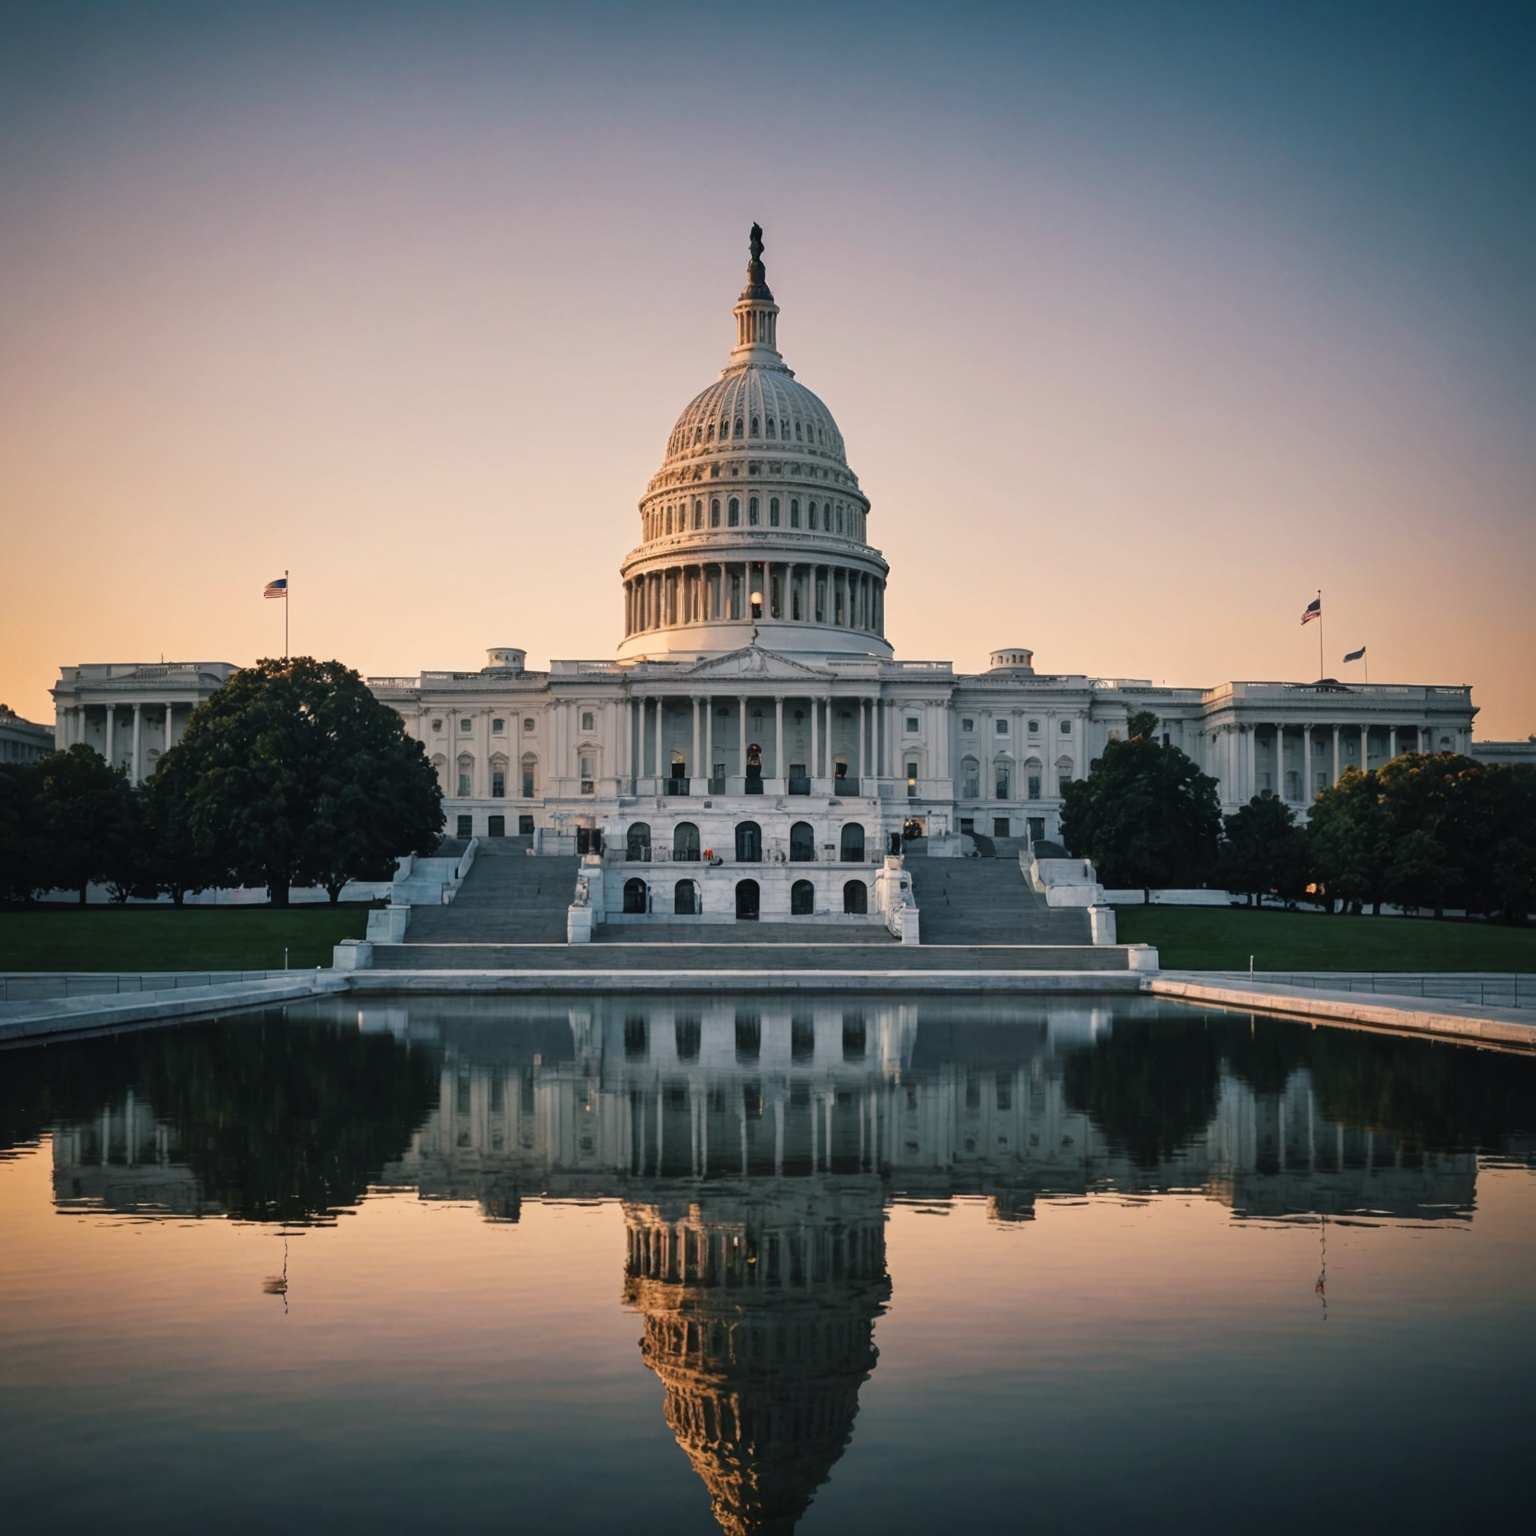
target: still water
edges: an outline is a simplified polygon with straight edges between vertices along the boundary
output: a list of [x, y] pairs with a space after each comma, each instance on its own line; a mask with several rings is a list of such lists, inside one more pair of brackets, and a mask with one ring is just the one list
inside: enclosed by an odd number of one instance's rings
[[301, 1009], [0, 1055], [0, 1515], [12, 1530], [840, 1531], [1449, 1529], [1526, 1523], [1536, 1422], [1536, 1061], [1130, 1000], [1106, 1006], [734, 998], [683, 1002], [432, 1000]]

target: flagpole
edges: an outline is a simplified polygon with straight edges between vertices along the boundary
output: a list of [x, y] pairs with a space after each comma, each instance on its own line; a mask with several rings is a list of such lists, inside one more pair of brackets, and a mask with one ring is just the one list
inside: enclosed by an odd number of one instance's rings
[[1323, 618], [1321, 600], [1321, 588], [1317, 589], [1319, 629], [1318, 633], [1319, 655], [1319, 681], [1323, 679], [1324, 673]]
[[289, 594], [290, 590], [289, 577], [289, 571], [285, 567], [284, 582], [284, 613], [285, 617], [284, 630], [284, 656], [285, 662], [289, 657]]

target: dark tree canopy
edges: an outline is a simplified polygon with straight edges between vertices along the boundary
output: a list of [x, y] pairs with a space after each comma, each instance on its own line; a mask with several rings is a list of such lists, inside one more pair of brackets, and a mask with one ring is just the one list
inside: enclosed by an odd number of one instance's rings
[[93, 748], [79, 743], [66, 750], [48, 755], [38, 765], [38, 827], [41, 864], [37, 872], [38, 885], [74, 890], [84, 905], [89, 883], [116, 878], [123, 868], [137, 825], [137, 809], [125, 771], [112, 768]]
[[291, 884], [322, 884], [335, 900], [348, 879], [386, 879], [399, 855], [431, 852], [444, 824], [438, 781], [420, 743], [407, 736], [398, 714], [375, 698], [357, 673], [339, 663], [302, 658], [263, 661], [237, 672], [193, 714], [182, 741], [163, 757], [159, 771], [174, 776], [186, 809], [194, 851], [219, 862], [222, 882], [268, 886], [274, 905], [286, 905]]
[[42, 779], [36, 764], [0, 763], [0, 901], [28, 901], [46, 882], [44, 875], [44, 849], [41, 835], [42, 805]]
[[1092, 859], [1102, 882], [1113, 887], [1189, 886], [1204, 883], [1214, 867], [1221, 821], [1215, 781], [1178, 748], [1160, 745], [1153, 737], [1157, 717], [1141, 712], [1130, 719], [1131, 739], [1110, 742], [1085, 778], [1069, 782], [1063, 791], [1062, 841], [1074, 856]]
[[1290, 902], [1300, 897], [1308, 882], [1309, 852], [1306, 837], [1288, 806], [1274, 796], [1259, 796], [1223, 820], [1224, 836], [1218, 855], [1217, 878], [1226, 889], [1251, 899], [1273, 893]]

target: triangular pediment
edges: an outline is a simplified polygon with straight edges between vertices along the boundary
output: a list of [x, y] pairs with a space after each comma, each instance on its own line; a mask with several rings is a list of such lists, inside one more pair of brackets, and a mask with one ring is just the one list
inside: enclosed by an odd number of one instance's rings
[[687, 670], [687, 675], [714, 678], [782, 680], [828, 679], [829, 672], [808, 666], [757, 645], [750, 645], [734, 651], [702, 661]]

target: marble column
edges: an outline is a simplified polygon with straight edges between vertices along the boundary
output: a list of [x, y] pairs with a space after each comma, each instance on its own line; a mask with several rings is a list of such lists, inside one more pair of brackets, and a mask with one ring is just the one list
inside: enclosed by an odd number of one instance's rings
[[105, 757], [109, 765], [115, 766], [115, 717], [116, 713], [115, 704], [108, 703], [106, 710]]
[[1398, 755], [1398, 729], [1395, 725], [1388, 727], [1389, 759], [1394, 758]]
[[1332, 767], [1331, 784], [1337, 785], [1340, 775], [1340, 741], [1339, 728], [1336, 724], [1329, 727], [1330, 731], [1332, 747]]
[[700, 711], [700, 699], [696, 694], [692, 699], [692, 726], [690, 772], [693, 776], [698, 776], [701, 746]]
[[174, 741], [174, 726], [173, 719], [174, 705], [168, 701], [165, 706], [165, 723], [163, 752], [170, 749]]
[[1360, 729], [1360, 768], [1362, 773], [1368, 770], [1369, 733], [1369, 725], [1361, 724]]
[[858, 778], [862, 779], [866, 772], [866, 727], [865, 708], [866, 702], [862, 697], [856, 701], [858, 712], [858, 758], [856, 772]]
[[744, 779], [746, 771], [746, 756], [747, 736], [746, 731], [747, 709], [747, 701], [746, 696], [738, 695], [738, 772]]
[[781, 780], [785, 778], [783, 720], [784, 700], [783, 696], [775, 696], [775, 740], [773, 776]]
[[706, 779], [714, 773], [713, 756], [713, 717], [714, 713], [712, 695], [705, 695], [703, 700], [704, 710], [704, 752], [703, 773]]
[[133, 706], [132, 742], [130, 772], [130, 783], [137, 784], [142, 782], [142, 704], [136, 702]]
[[819, 729], [820, 701], [813, 697], [810, 699], [811, 743], [809, 774], [813, 779], [820, 776], [819, 749]]

